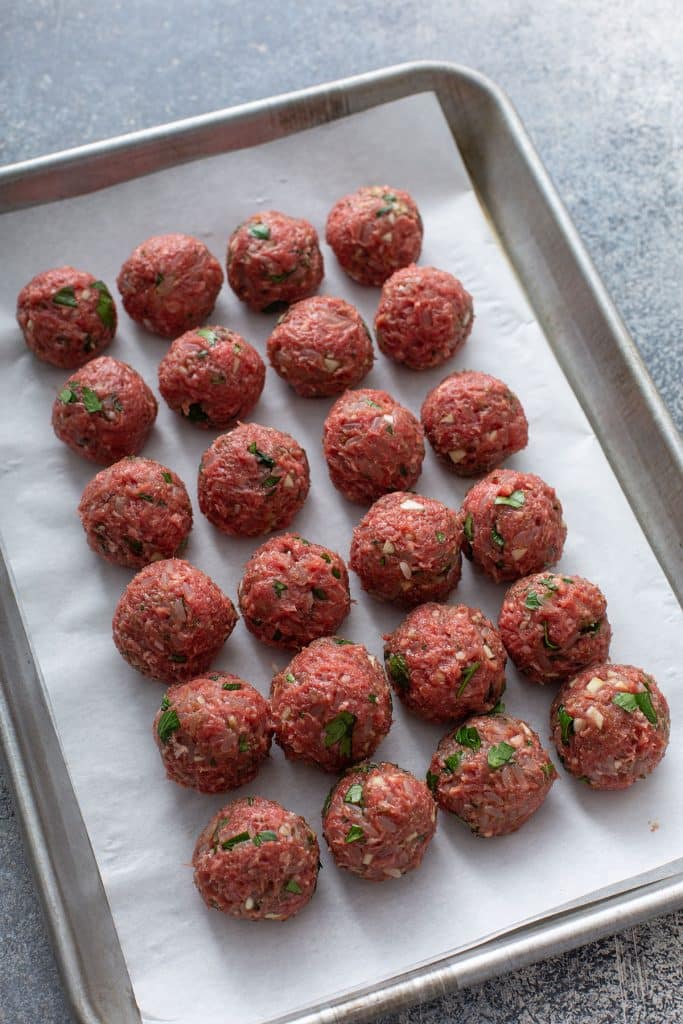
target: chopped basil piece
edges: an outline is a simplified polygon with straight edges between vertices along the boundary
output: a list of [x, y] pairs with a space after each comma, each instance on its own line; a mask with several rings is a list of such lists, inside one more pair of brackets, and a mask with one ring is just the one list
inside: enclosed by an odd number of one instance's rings
[[[234, 691], [241, 690], [243, 684], [232, 682], [222, 683], [222, 689], [228, 691]], [[214, 677], [217, 679], [220, 677]]]
[[324, 727], [325, 736], [324, 745], [327, 748], [338, 744], [340, 754], [344, 757], [350, 757], [352, 746], [352, 735], [356, 720], [356, 716], [348, 711], [342, 711], [328, 722]]
[[290, 879], [284, 887], [285, 891], [293, 894], [300, 895], [303, 891], [299, 885], [294, 879]]
[[444, 532], [440, 531], [436, 531], [436, 538], [439, 543], [443, 543], [445, 542], [446, 536]]
[[542, 607], [542, 602], [537, 593], [533, 590], [528, 590], [524, 603], [524, 604], [527, 609], [536, 610]]
[[173, 480], [172, 479], [172, 474], [169, 472], [166, 471], [162, 472], [162, 477], [164, 481], [168, 484], [172, 484]]
[[333, 566], [331, 570], [331, 571], [332, 576], [338, 580], [342, 579], [341, 578], [341, 573], [340, 569], [335, 566]]
[[290, 683], [294, 683], [296, 682], [296, 678], [294, 674], [290, 672], [288, 672], [285, 676], [285, 680]]
[[471, 544], [473, 540], [473, 517], [471, 513], [468, 513], [464, 521], [464, 534], [468, 542]]
[[112, 330], [115, 326], [115, 310], [112, 297], [105, 283], [99, 280], [94, 282], [93, 287], [98, 291], [99, 295], [98, 301], [96, 309], [96, 313], [103, 325]]
[[118, 397], [113, 397], [112, 404], [115, 411], [119, 412], [123, 412], [123, 406]]
[[67, 386], [59, 394], [59, 400], [64, 404], [69, 404], [77, 401], [77, 395], [71, 388]]
[[247, 450], [254, 455], [259, 463], [271, 469], [276, 465], [276, 460], [275, 460], [260, 450], [258, 448], [255, 441], [249, 444]]
[[216, 332], [210, 329], [206, 328], [202, 328], [195, 331], [198, 335], [205, 339], [210, 347], [215, 347], [218, 340], [218, 336]]
[[647, 690], [636, 693], [620, 692], [612, 697], [612, 701], [615, 705], [630, 713], [638, 709], [642, 712], [651, 724], [656, 725], [658, 720], [656, 711], [653, 706], [649, 692]]
[[410, 686], [410, 676], [409, 671], [405, 657], [400, 654], [390, 654], [387, 660], [387, 668], [391, 678], [402, 688], [407, 690]]
[[358, 841], [365, 838], [364, 830], [360, 826], [354, 825], [350, 827], [350, 828], [345, 837], [345, 843], [350, 843]]
[[496, 544], [499, 548], [503, 549], [505, 545], [505, 541], [494, 525], [491, 531], [491, 538], [494, 544]]
[[479, 750], [481, 746], [481, 739], [476, 727], [461, 726], [457, 731], [454, 738], [458, 743], [475, 751]]
[[444, 766], [448, 772], [453, 773], [457, 770], [461, 763], [462, 759], [462, 752], [457, 752], [444, 759]]
[[511, 762], [515, 752], [515, 748], [506, 742], [502, 741], [496, 746], [491, 747], [488, 752], [487, 759], [488, 765], [493, 769], [498, 769]]
[[176, 712], [174, 709], [167, 709], [162, 714], [159, 720], [157, 729], [159, 737], [162, 743], [166, 744], [169, 740], [174, 731], [180, 728], [180, 721]]
[[570, 585], [574, 583], [573, 579], [569, 577], [562, 577], [562, 580], [566, 583]]
[[213, 673], [208, 676], [209, 679], [213, 681], [217, 681], [221, 678], [224, 673]]
[[597, 620], [590, 623], [580, 629], [580, 634], [585, 635], [587, 634], [594, 635], [598, 633], [601, 627], [602, 620]]
[[371, 693], [368, 698], [371, 703], [376, 704], [378, 699], [377, 694], [373, 693]]
[[353, 645], [354, 642], [338, 637], [332, 637], [332, 639], [335, 644], [340, 646], [345, 645]]
[[386, 423], [385, 427], [385, 431], [390, 435], [394, 435], [394, 430], [392, 425], [390, 423]]
[[168, 658], [175, 663], [184, 664], [187, 662], [187, 656], [183, 654], [171, 653]]
[[207, 422], [209, 418], [208, 414], [203, 409], [200, 403], [192, 403], [189, 407], [187, 413], [185, 413], [186, 418], [192, 422]]
[[333, 561], [331, 557], [328, 553], [324, 552], [322, 552], [320, 556], [323, 560], [329, 564]]
[[336, 789], [337, 783], [335, 783], [331, 788], [328, 793], [322, 808], [322, 817], [324, 818], [328, 812], [331, 804], [332, 799]]
[[429, 771], [428, 771], [426, 775], [426, 783], [429, 789], [433, 792], [435, 791], [438, 783], [438, 775]]
[[278, 580], [273, 582], [273, 589], [279, 599], [284, 591], [288, 590], [288, 586], [280, 581]]
[[155, 499], [150, 494], [140, 492], [137, 496], [140, 499], [145, 501], [149, 503], [154, 503]]
[[279, 483], [282, 478], [277, 476], [270, 476], [262, 482], [262, 486], [267, 489], [274, 488]]
[[249, 840], [250, 836], [248, 831], [244, 831], [220, 843], [221, 848], [225, 850], [232, 850], [237, 845]]
[[344, 803], [356, 805], [362, 804], [363, 796], [363, 789], [361, 783], [354, 783], [349, 788], [344, 798]]
[[381, 405], [370, 399], [364, 396], [363, 401], [364, 403], [372, 408], [381, 409]]
[[487, 714], [492, 715], [501, 714], [505, 713], [505, 703], [500, 699], [497, 703]]
[[321, 588], [314, 587], [312, 590], [313, 596], [318, 600], [323, 601], [327, 600], [327, 595], [325, 590]]
[[268, 830], [257, 833], [252, 839], [253, 846], [260, 846], [266, 842], [273, 842], [278, 841], [278, 836], [274, 831]]
[[170, 707], [170, 703], [169, 699], [167, 695], [164, 695], [164, 696], [161, 703], [161, 709], [162, 711], [166, 711]]
[[550, 591], [553, 592], [557, 591], [558, 587], [557, 585], [551, 577], [545, 577], [540, 581], [543, 586]]
[[268, 226], [260, 222], [256, 222], [249, 225], [248, 232], [254, 237], [262, 240], [266, 240], [270, 239], [271, 233]]
[[563, 704], [558, 707], [558, 719], [561, 731], [561, 740], [565, 745], [569, 744], [569, 740], [570, 734], [573, 734], [573, 728], [574, 718], [567, 713]]
[[159, 285], [163, 283], [164, 277], [164, 276], [161, 272], [157, 272], [157, 273], [155, 277], [155, 286], [159, 288]]
[[480, 667], [480, 662], [477, 661], [469, 665], [461, 672], [460, 681], [456, 696], [459, 698], [464, 692], [472, 677]]
[[78, 303], [75, 297], [74, 287], [67, 286], [61, 289], [54, 294], [51, 301], [55, 304], [71, 307], [77, 307]]
[[[86, 386], [80, 386], [80, 399], [88, 413], [93, 413], [101, 411], [103, 407], [98, 395], [91, 389]], [[76, 393], [73, 398], [69, 398], [66, 402], [77, 401], [79, 397]]]
[[282, 273], [276, 274], [268, 274], [267, 276], [269, 281], [273, 283], [281, 283], [287, 279], [295, 273], [296, 273], [297, 268], [296, 266], [288, 271]]
[[541, 769], [545, 776], [549, 778], [553, 775], [555, 771], [555, 765], [551, 762], [542, 765]]
[[244, 753], [250, 751], [250, 746], [247, 735], [240, 735], [239, 737], [238, 746], [239, 752]]
[[543, 626], [543, 643], [546, 648], [552, 650], [558, 650], [559, 646], [551, 641], [549, 637], [548, 629], [548, 625], [547, 621], [544, 621]]
[[514, 509], [519, 509], [524, 505], [525, 501], [524, 491], [520, 490], [515, 490], [508, 496], [497, 496], [494, 500], [494, 504], [508, 506]]

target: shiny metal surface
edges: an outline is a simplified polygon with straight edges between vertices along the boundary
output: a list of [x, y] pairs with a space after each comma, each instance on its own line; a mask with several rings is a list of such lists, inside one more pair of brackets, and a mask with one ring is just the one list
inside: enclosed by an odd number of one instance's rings
[[[683, 475], [683, 445], [628, 335], [512, 107], [496, 87], [477, 73], [454, 65], [418, 63], [393, 68], [153, 129], [0, 170], [0, 211], [12, 210], [90, 191], [183, 162], [264, 142], [417, 92], [433, 91], [438, 97], [482, 203], [563, 368], [587, 414], [679, 600], [683, 597], [683, 550], [680, 543], [680, 503]], [[49, 714], [47, 703], [4, 566], [1, 570], [0, 628], [3, 688], [0, 692], [0, 736], [64, 980], [78, 1020], [125, 1023], [140, 1020], [104, 893]], [[678, 875], [543, 921], [394, 980], [391, 984], [345, 997], [295, 1019], [308, 1024], [365, 1019], [510, 970], [683, 905], [683, 878]]]

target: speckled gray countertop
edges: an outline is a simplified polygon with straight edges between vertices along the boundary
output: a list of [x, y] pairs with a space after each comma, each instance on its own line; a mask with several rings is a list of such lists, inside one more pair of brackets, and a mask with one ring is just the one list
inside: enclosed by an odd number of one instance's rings
[[[0, 163], [8, 163], [207, 111], [408, 60], [435, 59], [464, 63], [488, 75], [511, 96], [680, 430], [683, 426], [683, 29], [677, 0], [581, 0], [565, 4], [550, 0], [422, 1], [323, 0], [274, 4], [256, 0], [197, 0], [192, 4], [141, 0], [137, 5], [89, 0], [35, 0], [25, 4], [3, 4], [0, 46]], [[613, 1024], [673, 1024], [683, 1021], [683, 914], [678, 912], [505, 977], [385, 1019], [384, 1024], [457, 1021], [463, 1024]], [[0, 774], [0, 1024], [62, 1024], [70, 1019], [25, 860], [10, 797]]]

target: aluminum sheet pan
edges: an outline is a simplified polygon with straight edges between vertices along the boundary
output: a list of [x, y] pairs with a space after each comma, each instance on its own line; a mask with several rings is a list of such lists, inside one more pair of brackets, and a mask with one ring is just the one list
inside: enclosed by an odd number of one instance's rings
[[[449, 67], [424, 66], [398, 69], [217, 115], [114, 143], [32, 166], [1, 173], [0, 194], [9, 209], [71, 193], [77, 174], [79, 191], [99, 187], [138, 172], [147, 172], [195, 156], [264, 141], [400, 95], [432, 89], [437, 93], [479, 194], [520, 277], [527, 285], [527, 294], [610, 455], [611, 460], [643, 523], [643, 495], [663, 511], [650, 538], [670, 579], [676, 579], [676, 507], [673, 500], [680, 478], [680, 456], [675, 433], [633, 354], [633, 350], [591, 270], [510, 109], [493, 88], [471, 73]], [[615, 928], [680, 901], [680, 878], [648, 885], [631, 894], [531, 927], [472, 954], [459, 955], [374, 990], [339, 999], [333, 1014], [373, 1014], [389, 1006], [428, 995], [443, 985], [474, 980], [601, 933], [611, 913]], [[49, 865], [33, 830], [50, 827], [49, 812], [33, 814], [30, 844], [54, 922], [53, 932], [64, 960], [69, 950], [65, 924], [78, 934], [79, 915], [64, 907], [61, 914], [53, 887], [69, 889], [62, 845], [52, 844], [58, 863]], [[589, 322], [592, 357], [619, 380], [626, 423], [619, 422], [619, 443], [613, 443], [603, 406], [608, 404], [611, 416], [618, 402], [604, 402], [605, 388], [577, 387], [581, 349], [573, 347], [575, 333], [585, 342], [583, 331]], [[97, 966], [85, 963], [80, 974], [72, 962], [65, 971], [73, 998], [95, 991], [106, 1000], [106, 981], [120, 975], [121, 963], [109, 964], [97, 985]], [[645, 490], [628, 490], [632, 464], [631, 439], [649, 437], [653, 443], [643, 446], [641, 461], [650, 478], [636, 480]], [[13, 780], [24, 819], [30, 817], [37, 799], [20, 775], [16, 749], [12, 752]], [[524, 193], [514, 174], [527, 178], [528, 187], [523, 230], [515, 235], [515, 212], [508, 209], [506, 196]], [[15, 673], [6, 669], [8, 707], [14, 700]], [[12, 730], [7, 711], [3, 717], [8, 745], [12, 743]], [[102, 157], [110, 157], [110, 178], [102, 178]], [[550, 264], [541, 242], [557, 255], [558, 265]], [[585, 368], [585, 382], [594, 384], [594, 368]], [[22, 750], [20, 760], [31, 761], [32, 751]], [[50, 731], [50, 721], [43, 719], [40, 731]], [[39, 791], [41, 774], [30, 773]], [[538, 277], [550, 276], [545, 292]], [[535, 215], [547, 231], [537, 233]], [[78, 955], [88, 957], [88, 949], [78, 947]], [[554, 280], [561, 280], [563, 288], [553, 290]], [[81, 1019], [90, 1018], [79, 1004]], [[532, 272], [531, 288], [524, 273]], [[62, 807], [68, 804], [64, 787]]]

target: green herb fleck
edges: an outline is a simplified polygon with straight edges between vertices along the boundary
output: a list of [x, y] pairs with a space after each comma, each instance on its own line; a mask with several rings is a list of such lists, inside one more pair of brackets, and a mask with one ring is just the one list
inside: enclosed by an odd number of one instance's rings
[[429, 789], [433, 792], [435, 791], [438, 783], [438, 775], [429, 771], [428, 771], [426, 775], [426, 782]]
[[155, 277], [155, 285], [157, 288], [162, 284], [164, 279], [164, 275], [162, 273], [158, 272], [157, 273]]
[[458, 743], [475, 751], [479, 750], [481, 746], [481, 739], [476, 727], [461, 726], [457, 731], [454, 738]]
[[331, 804], [331, 802], [337, 786], [336, 782], [331, 788], [328, 793], [322, 808], [322, 817], [324, 818], [328, 812]]
[[457, 752], [444, 759], [444, 768], [450, 773], [454, 773], [460, 766], [462, 759], [462, 752]]
[[143, 551], [143, 546], [142, 542], [138, 539], [132, 538], [126, 536], [124, 539], [135, 555], [142, 555]]
[[356, 805], [361, 805], [363, 800], [363, 789], [361, 783], [355, 783], [350, 786], [344, 798], [344, 803]]
[[460, 684], [458, 688], [456, 696], [459, 698], [464, 692], [468, 684], [480, 666], [480, 662], [477, 661], [467, 666], [462, 672], [460, 678]]
[[494, 505], [501, 505], [508, 506], [514, 509], [519, 509], [524, 505], [525, 501], [524, 491], [520, 490], [515, 490], [508, 496], [497, 496], [494, 501]]
[[228, 691], [234, 691], [241, 690], [243, 684], [235, 682], [227, 682], [222, 684], [222, 689]]
[[390, 654], [387, 660], [387, 668], [390, 675], [394, 682], [403, 689], [408, 689], [410, 686], [410, 675], [406, 660], [404, 656], [400, 654]]
[[347, 645], [353, 645], [353, 641], [348, 640], [338, 637], [333, 637], [332, 639], [335, 644], [340, 646]]
[[98, 291], [99, 295], [96, 311], [97, 315], [104, 326], [110, 329], [115, 328], [115, 309], [112, 297], [106, 285], [103, 281], [98, 280], [94, 282], [93, 287]]
[[250, 746], [247, 735], [240, 735], [239, 737], [238, 746], [239, 752], [244, 753], [248, 752], [250, 750]]
[[573, 734], [573, 728], [574, 718], [567, 713], [563, 704], [558, 707], [558, 719], [561, 731], [561, 739], [564, 744], [568, 746], [570, 734]]
[[324, 745], [327, 749], [338, 744], [340, 754], [346, 758], [351, 756], [353, 730], [356, 722], [356, 716], [348, 711], [342, 711], [324, 726], [325, 737]]
[[218, 340], [218, 336], [216, 332], [208, 328], [202, 328], [195, 331], [198, 335], [205, 339], [210, 347], [215, 347]]
[[166, 744], [169, 740], [174, 731], [180, 728], [180, 721], [176, 712], [174, 709], [167, 709], [162, 714], [159, 720], [157, 729], [159, 737], [162, 743]]
[[161, 709], [162, 711], [166, 711], [170, 707], [170, 703], [169, 699], [167, 695], [164, 695], [164, 696], [161, 703]]
[[276, 579], [273, 583], [273, 589], [275, 592], [278, 599], [283, 595], [281, 594], [288, 590], [288, 586], [280, 581]]
[[322, 552], [320, 556], [326, 563], [331, 564], [332, 560], [331, 556], [327, 553], [326, 552]]
[[542, 602], [538, 594], [533, 590], [529, 590], [526, 595], [524, 604], [527, 609], [536, 610], [542, 607]]
[[273, 842], [278, 841], [278, 836], [274, 831], [268, 830], [257, 833], [252, 839], [253, 845], [258, 847], [267, 842]]
[[271, 469], [276, 465], [276, 461], [272, 458], [257, 448], [255, 440], [248, 445], [247, 451], [254, 455], [259, 463]]
[[78, 303], [75, 297], [74, 287], [64, 287], [56, 292], [52, 297], [52, 301], [54, 304], [72, 307], [77, 307]]
[[542, 765], [541, 768], [542, 771], [547, 778], [549, 778], [553, 775], [555, 771], [555, 765], [551, 762]]
[[169, 654], [169, 659], [175, 663], [184, 664], [187, 662], [187, 656], [183, 654], [174, 653]]
[[78, 397], [75, 391], [73, 391], [70, 387], [66, 386], [59, 394], [59, 400], [64, 404], [68, 404], [76, 402]]
[[558, 585], [554, 581], [552, 577], [545, 577], [540, 581], [543, 586], [547, 589], [552, 592], [556, 592], [558, 589]]
[[548, 626], [548, 622], [544, 620], [543, 627], [543, 643], [546, 648], [552, 650], [558, 650], [559, 646], [551, 641], [549, 637]]
[[594, 635], [598, 633], [601, 627], [602, 620], [597, 620], [590, 623], [580, 629], [580, 634], [585, 635]]
[[352, 843], [360, 840], [364, 840], [365, 836], [364, 830], [360, 826], [354, 825], [350, 827], [350, 828], [345, 837], [345, 843]]
[[371, 693], [368, 698], [371, 703], [376, 704], [378, 699], [377, 694], [373, 693]]
[[232, 850], [237, 845], [249, 840], [250, 836], [248, 831], [244, 831], [220, 843], [221, 848], [225, 850]]
[[155, 499], [150, 495], [146, 493], [141, 492], [136, 496], [140, 499], [145, 501], [149, 503], [154, 503]]
[[562, 579], [566, 584], [571, 585], [575, 582], [574, 581], [573, 579], [569, 577], [562, 577]]
[[335, 566], [331, 568], [331, 572], [332, 576], [338, 580], [342, 579], [341, 578], [341, 573], [340, 569]]
[[312, 590], [313, 596], [318, 600], [323, 601], [327, 600], [327, 595], [325, 590], [321, 588], [314, 587]]
[[282, 478], [274, 475], [268, 477], [262, 482], [262, 486], [267, 489], [274, 488], [279, 483]]
[[250, 224], [248, 230], [249, 234], [256, 238], [263, 240], [266, 240], [270, 239], [271, 233], [268, 226], [260, 222], [255, 222]]
[[487, 759], [488, 765], [493, 769], [498, 769], [511, 762], [515, 752], [515, 748], [503, 740], [500, 744], [491, 747], [488, 752]]
[[164, 481], [168, 484], [172, 484], [173, 480], [172, 478], [172, 474], [169, 472], [166, 471], [162, 472], [162, 477]]
[[491, 531], [491, 538], [494, 544], [496, 544], [499, 548], [503, 549], [505, 545], [505, 541], [494, 525]]
[[294, 674], [290, 672], [289, 672], [285, 675], [285, 679], [288, 683], [292, 684], [296, 682], [296, 678]]
[[380, 405], [373, 400], [366, 397], [364, 397], [363, 400], [364, 403], [372, 408], [381, 409], [381, 405]]
[[445, 542], [446, 536], [444, 532], [440, 531], [436, 531], [436, 538], [439, 543], [443, 543]]
[[290, 879], [284, 887], [285, 891], [294, 894], [298, 895], [302, 894], [302, 890], [298, 883], [294, 879]]
[[656, 725], [658, 720], [656, 711], [653, 706], [649, 692], [646, 690], [637, 693], [619, 692], [612, 699], [612, 703], [630, 713], [638, 709], [642, 712], [651, 724]]
[[467, 540], [471, 544], [473, 541], [473, 517], [471, 513], [468, 513], [464, 521], [464, 534]]

